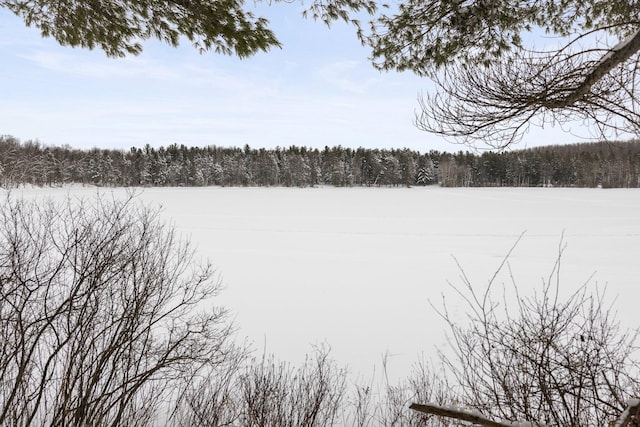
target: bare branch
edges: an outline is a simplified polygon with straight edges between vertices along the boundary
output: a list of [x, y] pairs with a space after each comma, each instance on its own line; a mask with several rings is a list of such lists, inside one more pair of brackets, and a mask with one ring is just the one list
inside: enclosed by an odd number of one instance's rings
[[[612, 49], [599, 48], [574, 50], [572, 46], [587, 35], [581, 35], [555, 51], [543, 52], [521, 49], [514, 51], [500, 60], [483, 67], [472, 67], [455, 63], [433, 77], [438, 89], [435, 94], [420, 97], [420, 110], [416, 117], [416, 124], [420, 129], [442, 135], [476, 147], [481, 143], [493, 148], [502, 149], [519, 140], [531, 125], [561, 125], [577, 120], [589, 121], [601, 131], [598, 136], [621, 132], [640, 135], [640, 104], [634, 92], [628, 89], [637, 85], [640, 78], [638, 64], [638, 50], [640, 46], [640, 33], [635, 33], [628, 41]], [[597, 30], [588, 35], [596, 38]]]
[[610, 72], [618, 65], [628, 60], [636, 53], [640, 50], [640, 29], [626, 40], [623, 41], [606, 53], [596, 64], [581, 84], [574, 89], [564, 100], [560, 100], [544, 106], [551, 108], [565, 108], [573, 105], [582, 98], [589, 93], [592, 86]]

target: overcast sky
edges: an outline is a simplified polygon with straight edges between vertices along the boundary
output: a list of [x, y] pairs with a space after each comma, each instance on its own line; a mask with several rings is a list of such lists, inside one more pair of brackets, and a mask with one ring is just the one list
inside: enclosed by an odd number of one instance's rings
[[[424, 152], [432, 149], [454, 151], [463, 148], [416, 129], [413, 123], [419, 93], [431, 90], [430, 83], [409, 73], [381, 73], [373, 69], [367, 59], [368, 51], [357, 42], [353, 28], [338, 23], [329, 30], [320, 23], [300, 17], [302, 7], [297, 3], [283, 3], [272, 6], [261, 5], [262, 10], [284, 47], [243, 60], [211, 53], [201, 55], [186, 41], [177, 49], [152, 41], [146, 43], [143, 54], [122, 59], [107, 58], [102, 52], [60, 47], [53, 39], [42, 39], [37, 29], [25, 27], [21, 19], [0, 8], [0, 134], [11, 135], [23, 140], [36, 139], [47, 145], [69, 145], [76, 148], [127, 148], [147, 144], [155, 146], [172, 144], [268, 147], [297, 145], [317, 148], [336, 145], [375, 148], [406, 147]], [[577, 137], [554, 128], [542, 130], [533, 129], [519, 147], [578, 142]]]

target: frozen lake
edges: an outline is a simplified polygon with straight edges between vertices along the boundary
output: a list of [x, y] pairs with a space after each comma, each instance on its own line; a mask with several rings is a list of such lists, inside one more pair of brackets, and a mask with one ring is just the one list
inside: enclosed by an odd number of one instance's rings
[[[440, 305], [443, 293], [453, 309], [460, 303], [446, 282], [460, 283], [454, 256], [464, 268], [468, 278], [479, 287], [484, 286], [521, 233], [526, 232], [510, 258], [511, 268], [522, 290], [537, 288], [549, 274], [556, 259], [562, 234], [566, 245], [561, 268], [561, 293], [574, 291], [595, 273], [590, 283], [606, 288], [623, 326], [637, 328], [637, 302], [640, 286], [640, 190], [627, 190], [528, 188], [464, 189], [431, 187], [421, 188], [206, 188], [151, 188], [142, 190], [141, 199], [163, 205], [166, 216], [197, 245], [201, 255], [210, 258], [220, 273], [226, 288], [220, 301], [234, 312], [240, 335], [251, 340], [258, 351], [266, 350], [294, 363], [301, 362], [314, 344], [328, 343], [339, 365], [348, 365], [354, 376], [367, 380], [376, 365], [379, 373], [383, 354], [388, 354], [390, 376], [404, 377], [419, 356], [433, 357], [435, 345], [445, 346], [445, 325], [428, 302]], [[94, 188], [18, 190], [27, 194], [95, 194]]]

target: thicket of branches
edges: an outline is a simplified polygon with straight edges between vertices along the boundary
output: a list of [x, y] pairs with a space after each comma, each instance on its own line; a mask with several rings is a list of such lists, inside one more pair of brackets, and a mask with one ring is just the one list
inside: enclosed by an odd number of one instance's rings
[[128, 151], [99, 149], [79, 150], [68, 147], [49, 147], [33, 141], [21, 142], [11, 137], [0, 137], [0, 184], [7, 187], [23, 184], [53, 186], [74, 183], [102, 186], [294, 186], [303, 187], [321, 185], [344, 186], [406, 186], [439, 184], [445, 186], [523, 186], [640, 187], [640, 142], [588, 143], [503, 152], [485, 152], [478, 154], [467, 152], [450, 153], [433, 150], [423, 154], [406, 149], [354, 149], [338, 146], [321, 150], [295, 146], [275, 149], [229, 148], [211, 146], [202, 148], [181, 146], [132, 148]]
[[13, 426], [40, 425], [144, 425], [170, 402], [174, 387], [205, 367], [212, 369], [238, 357], [230, 341], [231, 329], [224, 310], [213, 306], [211, 300], [221, 288], [210, 265], [196, 261], [192, 248], [159, 220], [157, 210], [140, 206], [131, 199], [117, 200], [101, 197], [90, 201], [69, 199], [62, 201], [17, 199], [7, 195], [0, 206], [0, 385], [0, 425]]
[[[591, 291], [588, 283], [577, 287], [565, 297], [561, 295], [566, 284], [561, 285], [560, 264], [564, 248], [561, 244], [556, 263], [548, 277], [538, 286], [528, 289], [518, 282], [510, 268], [507, 256], [486, 286], [477, 286], [462, 272], [460, 285], [451, 285], [456, 294], [464, 301], [466, 318], [456, 318], [445, 305], [440, 311], [450, 330], [451, 351], [440, 353], [440, 358], [456, 387], [451, 403], [491, 419], [551, 426], [604, 426], [616, 420], [625, 410], [628, 401], [640, 396], [640, 364], [637, 357], [637, 332], [622, 328], [602, 291]], [[506, 277], [506, 282], [499, 284], [499, 277]]]
[[425, 400], [444, 403], [449, 399], [448, 386], [443, 378], [435, 374], [433, 369], [424, 362], [418, 362], [407, 379], [397, 384], [391, 384], [383, 377], [379, 382], [376, 377], [368, 383], [352, 382], [348, 370], [339, 366], [330, 356], [329, 348], [325, 345], [315, 348], [302, 365], [297, 367], [268, 355], [249, 359], [235, 371], [227, 371], [221, 376], [219, 371], [212, 371], [212, 375], [201, 378], [188, 386], [171, 420], [177, 426], [209, 425], [216, 426], [258, 427], [275, 426], [293, 427], [304, 426], [345, 426], [364, 427], [387, 426], [442, 426], [443, 421], [408, 410], [409, 402]]

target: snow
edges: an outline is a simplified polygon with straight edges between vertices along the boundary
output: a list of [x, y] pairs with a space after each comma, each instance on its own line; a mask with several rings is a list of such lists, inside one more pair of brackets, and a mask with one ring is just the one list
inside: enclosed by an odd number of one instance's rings
[[627, 45], [631, 44], [635, 38], [640, 34], [640, 30], [631, 34], [627, 38], [623, 39], [606, 53], [598, 62], [595, 66], [598, 66], [606, 61], [615, 53], [627, 47]]
[[627, 406], [631, 407], [635, 407], [640, 406], [640, 399], [634, 398], [627, 400]]
[[628, 400], [627, 401], [627, 406], [623, 412], [616, 421], [613, 425], [613, 427], [620, 427], [625, 426], [631, 415], [636, 413], [640, 404], [640, 399], [633, 398]]
[[[521, 233], [527, 231], [510, 258], [511, 269], [522, 290], [532, 290], [547, 278], [556, 260], [562, 233], [566, 247], [561, 266], [561, 292], [569, 295], [595, 272], [592, 284], [607, 285], [607, 294], [617, 311], [623, 327], [637, 327], [635, 305], [640, 287], [640, 190], [563, 189], [539, 188], [532, 189], [362, 188], [208, 188], [152, 188], [142, 190], [141, 199], [164, 205], [164, 215], [197, 244], [200, 253], [216, 265], [226, 288], [219, 300], [234, 311], [241, 338], [246, 336], [258, 351], [266, 350], [294, 363], [301, 362], [314, 344], [328, 343], [339, 365], [348, 365], [355, 379], [370, 381], [372, 374], [381, 379], [382, 358], [386, 355], [390, 381], [405, 376], [422, 354], [427, 359], [435, 356], [435, 346], [446, 347], [445, 326], [428, 301], [438, 306], [444, 293], [452, 312], [460, 309], [460, 301], [446, 283], [460, 283], [454, 255], [473, 284], [484, 286]], [[69, 192], [92, 197], [97, 189], [75, 187], [71, 189], [18, 189], [26, 195], [63, 195]], [[124, 195], [126, 190], [116, 189], [114, 193]]]

